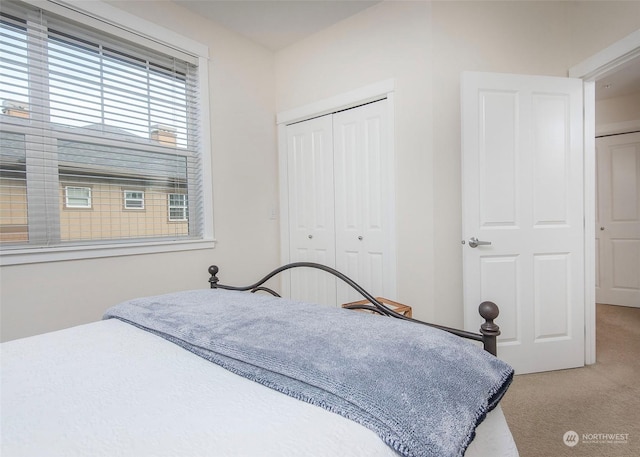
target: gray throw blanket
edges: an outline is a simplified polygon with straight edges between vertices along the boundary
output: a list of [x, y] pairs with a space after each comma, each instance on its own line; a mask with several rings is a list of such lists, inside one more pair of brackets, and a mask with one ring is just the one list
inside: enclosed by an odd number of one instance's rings
[[167, 339], [204, 358], [240, 375], [288, 395], [321, 407], [357, 422], [377, 433], [383, 441], [403, 456], [462, 456], [475, 434], [475, 428], [498, 403], [513, 378], [512, 368], [469, 341], [423, 325], [350, 310], [303, 303], [264, 295], [206, 289], [136, 299], [114, 306], [106, 312], [104, 318], [117, 318]]

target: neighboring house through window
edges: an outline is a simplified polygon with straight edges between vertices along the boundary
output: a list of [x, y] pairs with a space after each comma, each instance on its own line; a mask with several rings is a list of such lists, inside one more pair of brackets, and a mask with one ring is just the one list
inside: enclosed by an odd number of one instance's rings
[[[88, 242], [103, 246], [127, 241], [128, 246], [143, 243], [205, 240], [205, 220], [210, 212], [203, 202], [203, 147], [201, 143], [199, 81], [207, 72], [200, 67], [201, 58], [123, 31], [96, 21], [74, 21], [16, 0], [5, 0], [0, 15], [0, 52], [3, 56], [0, 89], [2, 112], [0, 116], [0, 236], [3, 254], [36, 248], [42, 251]], [[48, 2], [43, 8], [61, 8]], [[99, 28], [78, 24], [87, 22]]]

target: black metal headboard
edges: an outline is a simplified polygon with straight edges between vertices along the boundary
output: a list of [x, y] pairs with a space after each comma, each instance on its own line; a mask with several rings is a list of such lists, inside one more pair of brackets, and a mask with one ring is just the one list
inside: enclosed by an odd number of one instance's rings
[[499, 309], [495, 303], [488, 301], [482, 302], [479, 306], [479, 314], [484, 320], [480, 327], [480, 334], [429, 323], [405, 316], [389, 308], [379, 301], [349, 277], [334, 269], [325, 265], [309, 262], [296, 262], [281, 266], [268, 274], [256, 283], [246, 286], [233, 286], [220, 284], [217, 275], [220, 267], [212, 265], [207, 269], [211, 276], [209, 279], [210, 287], [228, 290], [257, 292], [255, 291], [264, 291], [280, 298], [280, 295], [271, 289], [262, 285], [278, 274], [289, 269], [302, 267], [318, 269], [329, 273], [343, 281], [362, 295], [370, 304], [357, 304], [346, 306], [350, 309], [366, 309], [385, 316], [392, 317], [440, 329], [461, 337], [482, 342], [485, 350], [494, 355], [497, 355], [497, 337], [500, 333], [499, 326], [493, 322], [499, 316]]

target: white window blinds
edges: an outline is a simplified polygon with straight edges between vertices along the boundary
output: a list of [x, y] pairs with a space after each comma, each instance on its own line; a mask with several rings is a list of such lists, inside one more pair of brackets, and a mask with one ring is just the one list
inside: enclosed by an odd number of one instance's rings
[[[4, 0], [0, 12], [0, 172], [0, 238], [3, 250], [163, 240], [202, 239], [202, 185], [198, 98], [198, 69], [192, 58], [183, 59], [135, 44], [14, 0]], [[184, 202], [184, 218], [177, 218], [167, 203], [169, 199]]]

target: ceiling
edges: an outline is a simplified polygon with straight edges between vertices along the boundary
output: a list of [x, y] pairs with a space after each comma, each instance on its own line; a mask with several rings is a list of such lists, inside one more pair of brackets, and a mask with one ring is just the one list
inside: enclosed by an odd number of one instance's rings
[[182, 6], [243, 35], [273, 51], [277, 51], [351, 16], [382, 1], [379, 0], [243, 0], [175, 0]]
[[[378, 3], [383, 0], [174, 0], [184, 7], [199, 15], [203, 16], [245, 36], [257, 43], [275, 52], [326, 28]], [[640, 57], [622, 69], [598, 81], [596, 85], [596, 100], [602, 100], [640, 92]]]

